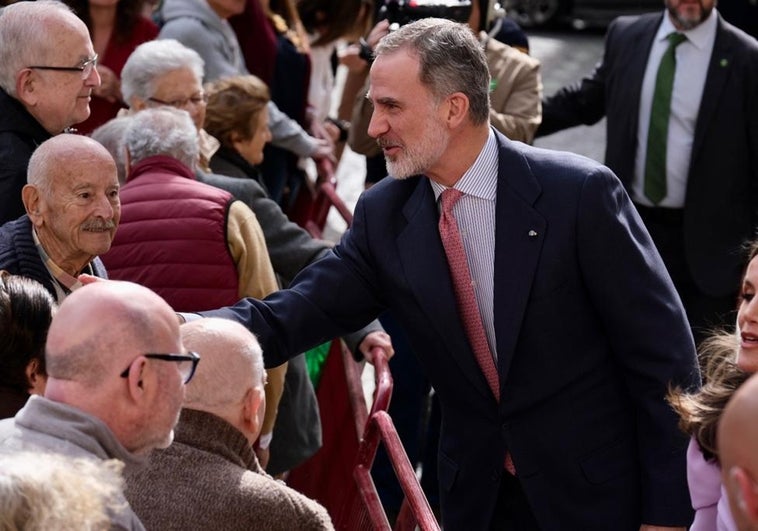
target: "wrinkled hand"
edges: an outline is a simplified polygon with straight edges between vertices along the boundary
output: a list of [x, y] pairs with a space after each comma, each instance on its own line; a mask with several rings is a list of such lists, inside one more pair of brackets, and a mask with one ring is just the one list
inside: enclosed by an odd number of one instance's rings
[[120, 89], [120, 80], [113, 70], [99, 63], [96, 68], [101, 79], [101, 84], [97, 87], [93, 88], [93, 93], [98, 96], [110, 102], [114, 102], [121, 101], [122, 97]]
[[315, 160], [319, 160], [327, 158], [336, 163], [336, 158], [334, 154], [334, 147], [332, 143], [328, 140], [324, 139], [317, 139], [317, 147], [315, 151], [311, 154], [311, 158]]
[[339, 63], [347, 68], [350, 73], [360, 73], [364, 71], [368, 68], [367, 62], [359, 56], [360, 48], [359, 44], [351, 44], [338, 52]]
[[331, 144], [333, 144], [330, 133], [327, 129], [328, 122], [322, 122], [318, 120], [313, 116], [311, 120], [310, 130], [310, 134], [314, 137], [319, 139], [326, 140]]
[[383, 350], [388, 361], [394, 354], [394, 348], [393, 348], [390, 336], [384, 331], [375, 331], [366, 335], [359, 345], [359, 349], [367, 361], [373, 364], [374, 360], [372, 350], [377, 347]]
[[[346, 47], [338, 52], [339, 62], [348, 68], [349, 72], [356, 74], [366, 71], [369, 66], [366, 61], [360, 57], [360, 46], [354, 43]], [[365, 40], [369, 47], [373, 50], [378, 44], [381, 39], [389, 33], [389, 20], [383, 19], [374, 26]]]
[[383, 19], [376, 24], [372, 29], [368, 36], [367, 35], [366, 41], [372, 48], [376, 47], [381, 39], [389, 33], [389, 27], [390, 23], [387, 19]]
[[80, 274], [77, 279], [82, 285], [86, 285], [91, 284], [97, 282], [107, 282], [108, 280], [93, 275], [85, 274]]

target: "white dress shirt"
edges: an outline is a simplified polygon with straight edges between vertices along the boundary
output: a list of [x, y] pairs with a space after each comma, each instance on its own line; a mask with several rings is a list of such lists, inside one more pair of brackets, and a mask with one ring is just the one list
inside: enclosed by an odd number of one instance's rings
[[[495, 246], [495, 214], [498, 167], [498, 157], [497, 142], [493, 131], [490, 127], [488, 138], [482, 150], [472, 166], [467, 170], [453, 188], [465, 193], [454, 206], [453, 210], [462, 238], [479, 310], [491, 352], [497, 363], [497, 355], [494, 325], [494, 268]], [[439, 196], [445, 190], [445, 186], [429, 180], [439, 205]]]
[[[717, 18], [715, 8], [706, 20], [691, 30], [681, 32], [688, 38], [675, 49], [676, 69], [672, 94], [667, 142], [666, 164], [667, 172], [667, 196], [656, 206], [680, 209], [684, 206], [691, 155], [697, 119], [717, 29]], [[664, 53], [669, 46], [668, 35], [677, 31], [666, 13], [653, 41], [641, 89], [634, 180], [632, 184], [632, 200], [644, 206], [654, 206], [644, 194], [644, 180], [647, 140], [653, 96], [659, 64]]]

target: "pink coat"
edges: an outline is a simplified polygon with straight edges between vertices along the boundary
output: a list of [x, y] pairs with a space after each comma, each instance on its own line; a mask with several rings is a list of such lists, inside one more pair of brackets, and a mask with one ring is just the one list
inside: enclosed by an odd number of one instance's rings
[[687, 452], [687, 477], [692, 505], [696, 512], [690, 531], [737, 531], [737, 527], [731, 514], [726, 492], [721, 481], [721, 470], [716, 462], [706, 460], [696, 440], [691, 438]]

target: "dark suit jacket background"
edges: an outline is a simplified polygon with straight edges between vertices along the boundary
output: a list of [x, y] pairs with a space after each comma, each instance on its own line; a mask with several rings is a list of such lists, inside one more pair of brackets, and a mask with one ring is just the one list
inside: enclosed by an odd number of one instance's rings
[[[685, 253], [693, 279], [704, 293], [716, 297], [734, 293], [739, 285], [744, 259], [740, 249], [744, 241], [754, 237], [758, 215], [758, 44], [754, 39], [725, 21], [719, 15], [716, 36], [696, 125], [684, 210]], [[543, 102], [543, 120], [537, 134], [544, 135], [580, 124], [593, 124], [607, 116], [606, 163], [629, 189], [632, 183], [637, 145], [638, 111], [642, 83], [652, 42], [662, 19], [662, 14], [649, 14], [638, 17], [620, 17], [611, 24], [606, 36], [605, 55], [593, 73], [577, 84], [563, 89]]]
[[507, 449], [511, 451], [520, 479], [543, 529], [638, 529], [640, 522], [685, 526], [692, 517], [685, 476], [685, 439], [676, 428], [676, 417], [662, 400], [669, 382], [687, 387], [699, 383], [692, 341], [681, 306], [663, 265], [621, 185], [608, 169], [584, 157], [527, 147], [497, 134], [499, 149], [496, 230], [494, 311], [502, 402], [497, 404], [473, 355], [458, 316], [448, 268], [437, 227], [438, 213], [432, 189], [425, 178], [385, 179], [363, 194], [357, 205], [353, 226], [331, 254], [307, 268], [296, 278], [291, 289], [274, 293], [264, 302], [246, 299], [233, 308], [204, 313], [238, 320], [251, 328], [260, 339], [268, 364], [275, 364], [325, 339], [362, 325], [388, 307], [407, 332], [413, 347], [440, 399], [443, 416], [439, 465], [444, 527], [448, 529], [488, 529]]

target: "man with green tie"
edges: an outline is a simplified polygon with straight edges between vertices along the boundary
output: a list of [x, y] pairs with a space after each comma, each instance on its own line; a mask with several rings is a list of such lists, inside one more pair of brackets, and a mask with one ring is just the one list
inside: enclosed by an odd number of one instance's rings
[[667, 267], [685, 307], [696, 340], [700, 340], [710, 328], [730, 321], [741, 271], [741, 244], [754, 234], [758, 219], [758, 52], [757, 41], [725, 21], [715, 9], [716, 0], [666, 0], [664, 13], [618, 18], [608, 28], [604, 56], [593, 72], [578, 83], [564, 88], [543, 102], [543, 121], [536, 135], [545, 135], [580, 124], [592, 124], [607, 117], [606, 164], [619, 176], [632, 198]]

